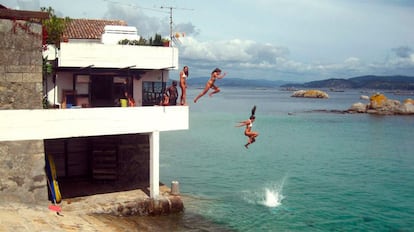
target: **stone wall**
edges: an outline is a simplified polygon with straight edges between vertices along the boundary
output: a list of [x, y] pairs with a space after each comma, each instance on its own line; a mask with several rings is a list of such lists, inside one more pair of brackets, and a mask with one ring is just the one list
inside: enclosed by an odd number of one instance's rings
[[[41, 25], [24, 21], [0, 19], [0, 110], [23, 109], [42, 109], [42, 39], [41, 37], [42, 33]], [[24, 202], [33, 203], [38, 201], [47, 200], [47, 184], [44, 169], [44, 159], [43, 140], [35, 141], [0, 142], [0, 202]]]
[[0, 19], [0, 105], [0, 109], [42, 109], [42, 36], [42, 30], [41, 25], [17, 20], [17, 21]]
[[0, 142], [0, 202], [17, 202], [34, 203], [40, 201], [47, 201], [48, 197], [47, 187], [47, 183], [44, 169], [45, 165], [45, 161], [43, 143], [36, 141], [19, 141], [17, 142]]

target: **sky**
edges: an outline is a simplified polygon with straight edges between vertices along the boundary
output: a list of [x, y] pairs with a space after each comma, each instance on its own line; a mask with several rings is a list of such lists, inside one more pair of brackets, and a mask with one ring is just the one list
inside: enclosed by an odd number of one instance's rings
[[189, 66], [190, 77], [208, 77], [213, 69], [219, 66], [229, 77], [251, 79], [281, 80], [292, 82], [303, 82], [333, 78], [348, 78], [365, 75], [401, 75], [414, 76], [414, 0], [236, 0], [80, 0], [0, 0], [0, 4], [12, 9], [37, 10], [41, 7], [52, 7], [57, 15], [73, 18], [108, 19], [118, 19], [125, 20], [129, 26], [136, 26], [140, 35], [145, 38], [153, 37], [157, 33], [165, 37], [170, 36], [170, 16], [172, 15], [173, 34], [181, 34], [175, 46], [179, 49], [179, 71], [185, 65]]

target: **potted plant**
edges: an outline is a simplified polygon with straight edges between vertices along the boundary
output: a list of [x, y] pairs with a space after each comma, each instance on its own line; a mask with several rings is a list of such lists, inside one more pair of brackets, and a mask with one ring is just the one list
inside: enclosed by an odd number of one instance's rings
[[170, 47], [170, 40], [166, 38], [163, 38], [161, 41], [164, 47]]

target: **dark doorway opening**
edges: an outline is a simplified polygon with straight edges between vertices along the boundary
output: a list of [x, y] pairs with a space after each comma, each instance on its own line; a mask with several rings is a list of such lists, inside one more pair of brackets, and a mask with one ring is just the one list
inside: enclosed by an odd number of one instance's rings
[[108, 107], [115, 106], [116, 102], [114, 96], [114, 90], [113, 77], [111, 76], [91, 76], [91, 105], [94, 107]]
[[149, 186], [149, 163], [150, 157], [149, 140], [149, 136], [145, 134], [129, 134], [125, 135], [99, 136], [56, 139], [50, 139], [44, 140], [45, 155], [52, 155], [55, 165], [59, 189], [63, 199], [105, 193], [118, 192], [139, 189], [146, 190]]

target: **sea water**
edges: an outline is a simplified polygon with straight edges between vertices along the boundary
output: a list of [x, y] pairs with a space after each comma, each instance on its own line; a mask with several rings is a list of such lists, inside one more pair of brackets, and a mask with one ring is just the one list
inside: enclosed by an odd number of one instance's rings
[[[414, 116], [379, 116], [364, 114], [350, 114], [332, 113], [331, 110], [347, 110], [353, 103], [365, 101], [360, 99], [361, 92], [356, 90], [341, 92], [328, 92], [330, 99], [310, 99], [289, 97], [293, 92], [271, 89], [223, 88], [221, 92], [211, 97], [205, 95], [195, 104], [191, 101], [201, 89], [189, 89], [188, 97], [190, 114], [189, 130], [160, 133], [160, 178], [163, 183], [179, 182], [181, 195], [185, 198], [185, 213], [156, 219], [162, 221], [170, 231], [414, 231]], [[243, 133], [245, 128], [235, 127], [238, 121], [247, 120], [254, 104], [257, 108], [253, 130], [259, 133], [258, 140], [247, 149], [243, 145], [248, 141]], [[386, 94], [389, 98], [402, 100], [406, 97]]]

